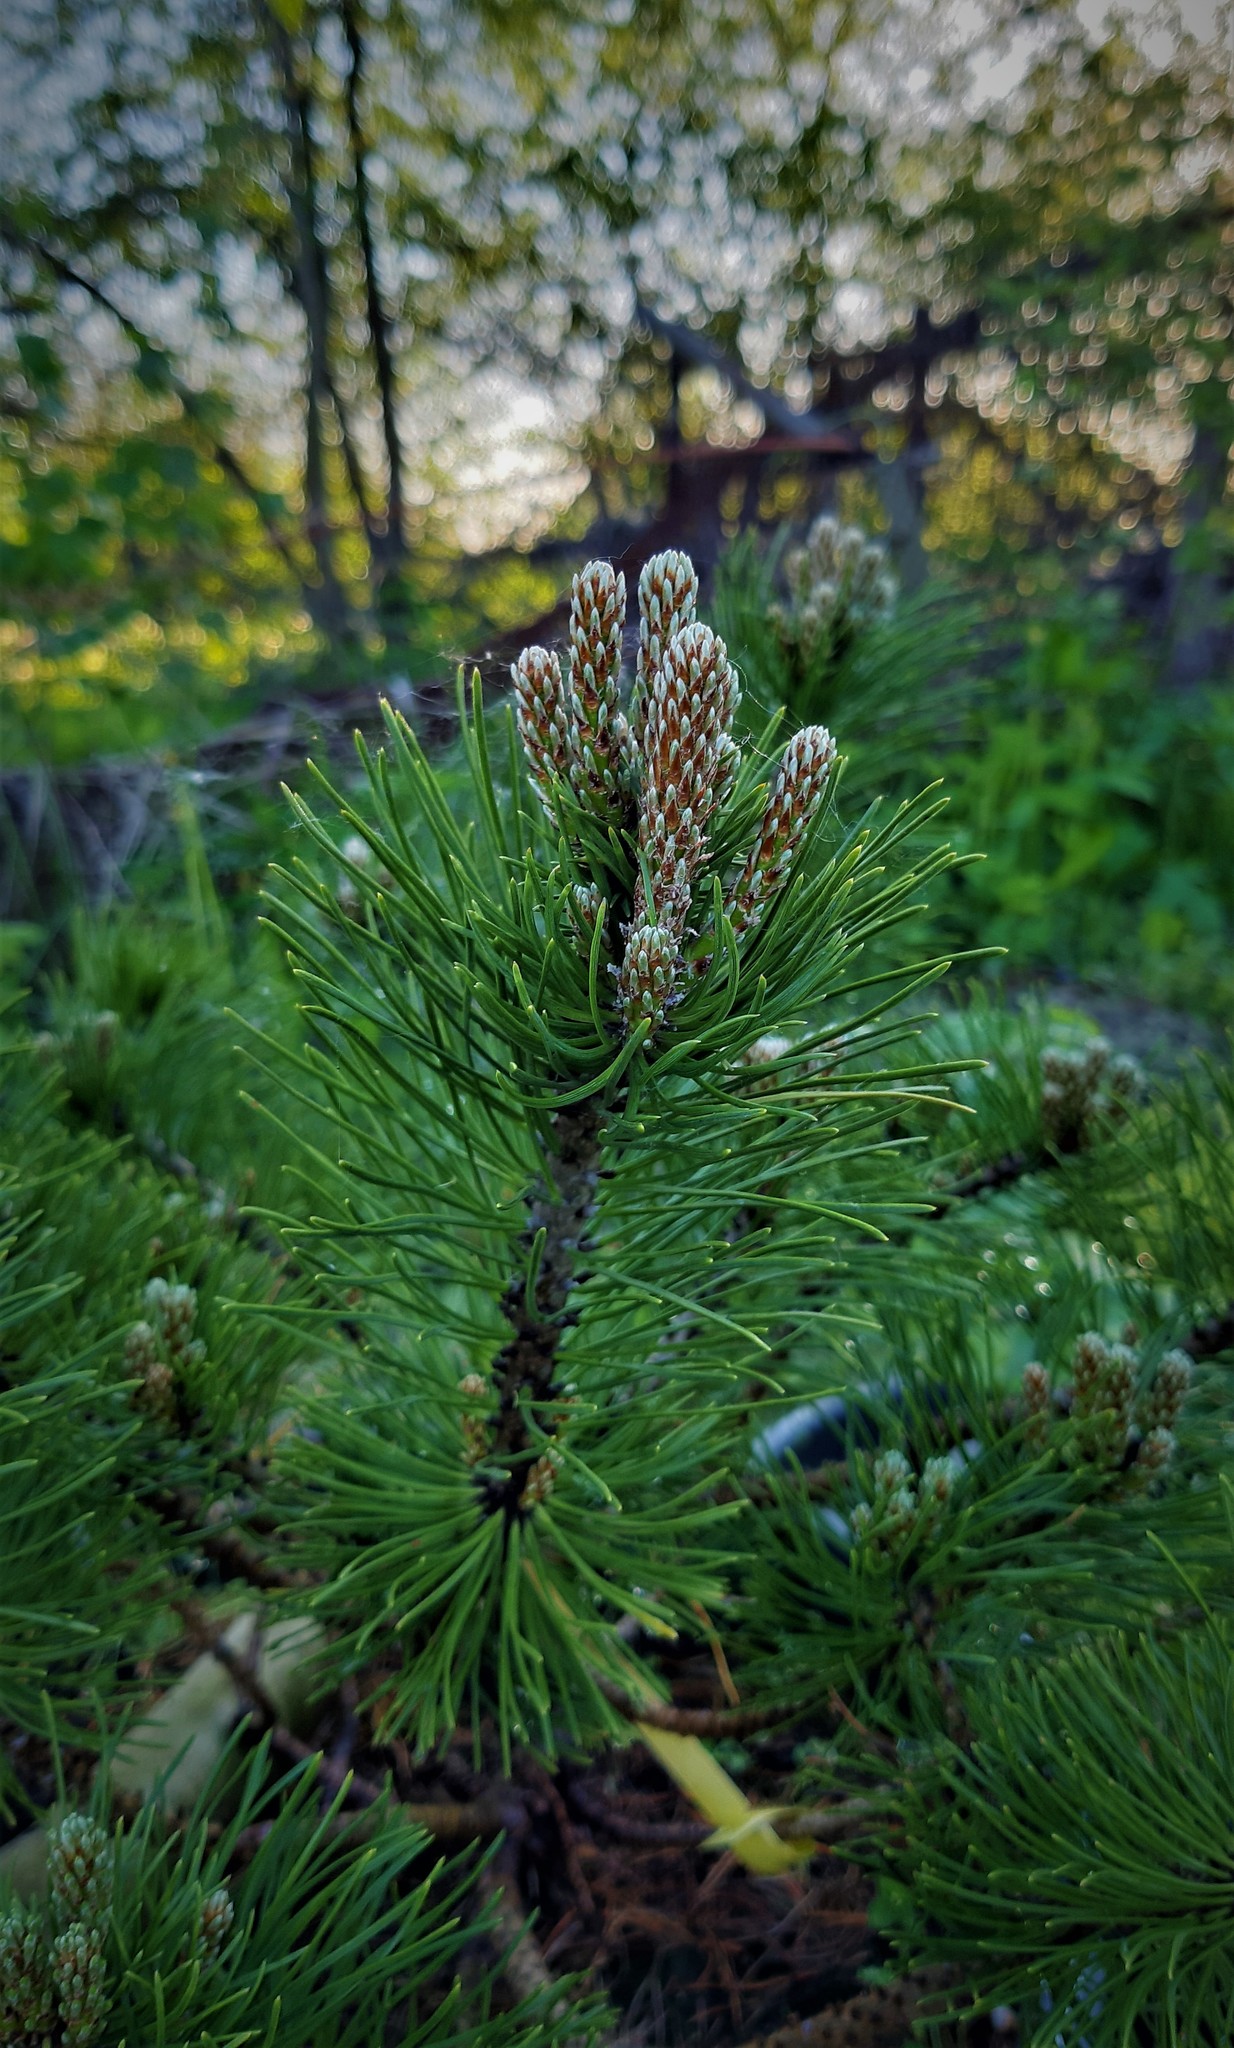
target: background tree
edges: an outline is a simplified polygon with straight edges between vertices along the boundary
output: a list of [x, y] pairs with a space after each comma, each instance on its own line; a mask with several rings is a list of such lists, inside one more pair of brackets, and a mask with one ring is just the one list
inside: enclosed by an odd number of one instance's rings
[[[445, 560], [456, 540], [473, 552], [618, 520], [623, 544], [655, 508], [680, 522], [688, 493], [709, 497], [709, 549], [742, 520], [804, 512], [803, 463], [882, 453], [872, 471], [908, 582], [924, 573], [923, 539], [967, 558], [1000, 546], [1098, 539], [1108, 573], [1121, 546], [1176, 540], [1203, 499], [1219, 539], [1228, 385], [1228, 63], [1180, 30], [1151, 56], [1116, 36], [1097, 46], [1062, 5], [1031, 17], [993, 5], [966, 45], [918, 50], [911, 18], [898, 9], [642, 8], [626, 23], [589, 11], [422, 4], [372, 14], [358, 1], [126, 0], [117, 18], [96, 0], [65, 0], [9, 34], [23, 85], [3, 195], [8, 354], [6, 567], [28, 630], [74, 635], [36, 532], [50, 522], [95, 585], [105, 630], [127, 606], [164, 632], [190, 591], [220, 612], [246, 599], [285, 636], [306, 609], [327, 639], [400, 644], [443, 637], [426, 608], [457, 577]], [[1195, 545], [1208, 619], [1178, 672], [1211, 660], [1220, 571]], [[536, 610], [536, 583], [511, 563], [504, 623]], [[907, 63], [902, 94], [876, 89], [891, 50]], [[1011, 78], [996, 101], [981, 81]]]

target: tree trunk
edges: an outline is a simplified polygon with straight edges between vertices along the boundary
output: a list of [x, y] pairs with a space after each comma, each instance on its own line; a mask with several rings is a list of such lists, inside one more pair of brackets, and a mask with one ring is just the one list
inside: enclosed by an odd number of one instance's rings
[[388, 492], [384, 529], [376, 535], [375, 552], [384, 571], [396, 571], [404, 565], [407, 547], [405, 508], [405, 461], [397, 415], [397, 391], [388, 313], [382, 300], [377, 270], [370, 190], [366, 168], [367, 148], [360, 108], [364, 62], [364, 47], [357, 0], [341, 0], [341, 15], [350, 57], [345, 99], [354, 193], [355, 221], [362, 256], [367, 318], [379, 397], [388, 474]]
[[871, 475], [888, 521], [887, 540], [902, 587], [907, 593], [919, 589], [925, 581], [928, 571], [928, 560], [921, 538], [922, 519], [921, 454], [911, 443], [906, 443], [889, 463], [878, 461], [873, 466]]
[[1222, 616], [1227, 596], [1220, 567], [1195, 531], [1206, 516], [1221, 504], [1226, 482], [1228, 426], [1223, 433], [1209, 422], [1198, 423], [1187, 481], [1184, 541], [1173, 559], [1174, 572], [1169, 624], [1168, 679], [1180, 689], [1217, 679], [1228, 655], [1230, 631]]
[[[289, 153], [288, 197], [294, 234], [289, 259], [289, 282], [305, 319], [306, 339], [304, 496], [306, 529], [317, 563], [319, 586], [310, 599], [317, 626], [331, 641], [347, 637], [354, 625], [351, 609], [334, 567], [334, 529], [329, 515], [324, 414], [335, 407], [330, 367], [326, 267], [318, 236], [314, 162], [310, 126], [311, 109], [308, 91], [298, 74], [294, 48], [287, 32], [272, 10], [267, 12], [283, 84], [285, 127]], [[340, 414], [340, 431], [347, 430]]]

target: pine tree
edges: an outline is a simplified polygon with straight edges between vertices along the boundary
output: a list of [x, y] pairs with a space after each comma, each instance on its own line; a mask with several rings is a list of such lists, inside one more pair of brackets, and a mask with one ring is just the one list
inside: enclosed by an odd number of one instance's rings
[[[880, 1063], [888, 1011], [933, 967], [862, 972], [864, 948], [951, 858], [938, 849], [916, 864], [901, 851], [929, 801], [841, 831], [832, 820], [835, 744], [825, 727], [805, 727], [772, 759], [739, 725], [740, 686], [725, 645], [698, 617], [691, 565], [672, 553], [649, 562], [640, 580], [638, 660], [628, 701], [621, 688], [624, 581], [599, 562], [576, 577], [565, 656], [531, 647], [514, 664], [514, 713], [498, 746], [477, 707], [464, 718], [470, 792], [456, 816], [406, 722], [389, 713], [390, 753], [363, 757], [372, 817], [320, 781], [345, 832], [364, 842], [367, 860], [347, 859], [330, 826], [296, 798], [296, 815], [327, 867], [286, 873], [306, 908], [280, 914], [316, 1034], [303, 1071], [337, 1118], [339, 1156], [312, 1159], [317, 1218], [288, 1232], [366, 1331], [360, 1394], [321, 1397], [288, 1461], [306, 1506], [299, 1534], [321, 1583], [314, 1609], [363, 1662], [382, 1658], [386, 1728], [429, 1748], [458, 1723], [494, 1715], [502, 1737], [553, 1751], [617, 1726], [609, 1692], [642, 1693], [654, 1680], [620, 1628], [672, 1629], [725, 1594], [726, 1556], [742, 1539], [716, 1489], [745, 1454], [749, 1401], [793, 1330], [829, 1314], [796, 1298], [806, 1276], [840, 1278], [904, 1196], [893, 1166], [880, 1159], [889, 1103], [934, 1083], [945, 1061]], [[339, 869], [361, 910], [339, 915]]]

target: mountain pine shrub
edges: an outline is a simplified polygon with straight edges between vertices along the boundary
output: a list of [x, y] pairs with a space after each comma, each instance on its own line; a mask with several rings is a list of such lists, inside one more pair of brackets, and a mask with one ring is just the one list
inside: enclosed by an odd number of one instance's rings
[[[291, 975], [264, 952], [251, 979], [220, 952], [217, 904], [165, 937], [204, 995], [122, 920], [76, 935], [73, 969], [3, 1017], [0, 1146], [0, 2042], [84, 2047], [622, 2040], [589, 1984], [555, 1981], [525, 1923], [530, 1787], [546, 1787], [564, 1869], [576, 1775], [601, 1756], [620, 1774], [636, 1737], [698, 1822], [699, 1854], [741, 1866], [783, 1919], [827, 1870], [860, 1871], [864, 1982], [788, 1988], [776, 2042], [1011, 2039], [1039, 2048], [1225, 2042], [1232, 2019], [1228, 1789], [1231, 1617], [1231, 1079], [1216, 1062], [1153, 1088], [1078, 1019], [953, 992], [934, 1016], [919, 1005], [947, 961], [912, 949], [927, 886], [952, 870], [934, 791], [885, 806], [851, 802], [829, 725], [751, 706], [744, 682], [780, 659], [809, 564], [796, 563], [787, 605], [753, 556], [720, 594], [730, 645], [703, 617], [689, 560], [671, 552], [647, 564], [629, 620], [622, 578], [599, 562], [575, 579], [566, 646], [522, 653], [506, 706], [464, 702], [456, 763], [433, 762], [399, 715], [345, 787], [313, 771], [270, 911]], [[799, 687], [847, 708], [871, 766], [894, 698], [879, 699], [862, 734], [861, 659], [888, 677], [897, 616], [888, 587], [873, 616], [811, 641]], [[711, 1658], [724, 1708], [686, 1712], [673, 1691], [692, 1646]], [[265, 1119], [238, 1113], [226, 998], [250, 1017], [248, 1074]]]

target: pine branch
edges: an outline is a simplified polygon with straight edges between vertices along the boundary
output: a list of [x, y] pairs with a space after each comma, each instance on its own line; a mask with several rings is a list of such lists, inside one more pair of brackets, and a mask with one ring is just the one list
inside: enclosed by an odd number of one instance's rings
[[268, 1731], [271, 1748], [291, 1762], [313, 1762], [321, 1785], [357, 1806], [374, 1811], [373, 1826], [381, 1826], [385, 1808], [392, 1807], [407, 1824], [423, 1828], [442, 1846], [462, 1846], [505, 1834], [517, 1839], [525, 1834], [529, 1820], [526, 1801], [517, 1788], [502, 1780], [488, 1796], [469, 1801], [396, 1801], [391, 1789], [345, 1766], [334, 1763], [319, 1750], [299, 1738], [276, 1720]]
[[707, 1740], [739, 1737], [783, 1724], [792, 1718], [792, 1705], [774, 1708], [690, 1709], [655, 1701], [634, 1702], [616, 1686], [603, 1680], [600, 1688], [624, 1718], [675, 1733]]
[[[557, 1992], [557, 1986], [530, 1928], [528, 1911], [520, 1895], [516, 1875], [509, 1866], [499, 1871], [490, 1866], [482, 1873], [476, 1890], [495, 1915], [491, 1938], [501, 1958], [501, 1971], [515, 1996], [521, 1999], [540, 1999]], [[569, 2004], [558, 1994], [550, 2006], [551, 2019], [562, 2020], [568, 2015]], [[502, 1856], [503, 1867], [509, 1865], [509, 1856]]]
[[568, 1789], [570, 1802], [587, 1825], [600, 1828], [617, 1840], [641, 1846], [699, 1848], [713, 1831], [709, 1823], [692, 1821], [659, 1823], [636, 1820], [609, 1807], [582, 1784], [572, 1780]]
[[[254, 1551], [234, 1528], [212, 1528], [207, 1525], [194, 1536], [194, 1543], [216, 1566], [223, 1581], [241, 1580], [258, 1590], [269, 1592], [302, 1587], [311, 1580], [308, 1573], [278, 1563]], [[184, 1513], [184, 1497], [177, 1497], [178, 1517], [193, 1524]]]
[[533, 1286], [528, 1290], [525, 1265], [515, 1272], [501, 1301], [502, 1311], [514, 1332], [492, 1362], [491, 1375], [500, 1397], [494, 1440], [494, 1456], [512, 1461], [506, 1480], [485, 1483], [489, 1507], [511, 1516], [519, 1511], [533, 1450], [522, 1398], [526, 1395], [538, 1404], [551, 1400], [556, 1392], [554, 1376], [570, 1293], [579, 1280], [578, 1262], [595, 1203], [600, 1154], [600, 1114], [592, 1101], [562, 1111], [551, 1121], [555, 1147], [553, 1195], [542, 1193], [532, 1204], [522, 1243], [527, 1257], [534, 1257], [537, 1241], [541, 1247]]

